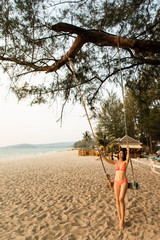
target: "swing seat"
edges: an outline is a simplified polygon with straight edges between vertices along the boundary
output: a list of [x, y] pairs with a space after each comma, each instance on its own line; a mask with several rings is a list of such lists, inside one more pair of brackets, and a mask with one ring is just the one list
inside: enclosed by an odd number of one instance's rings
[[132, 188], [130, 189], [135, 190], [139, 189], [139, 184], [138, 183], [134, 181], [134, 182], [128, 184], [128, 188]]
[[[135, 182], [130, 183], [132, 182], [128, 183], [128, 188], [134, 190], [140, 189], [139, 188], [139, 184], [138, 183], [134, 181]], [[113, 189], [114, 183], [115, 182], [111, 182], [112, 189]], [[108, 188], [110, 189], [109, 185]]]

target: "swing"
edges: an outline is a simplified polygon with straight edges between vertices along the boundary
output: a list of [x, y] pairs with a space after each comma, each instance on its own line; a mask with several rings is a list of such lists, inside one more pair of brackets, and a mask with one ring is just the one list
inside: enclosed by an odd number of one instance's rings
[[[126, 140], [126, 144], [128, 148], [129, 146], [128, 142], [127, 127], [126, 112], [125, 102], [124, 93], [123, 77], [122, 76], [121, 63], [119, 49], [119, 38], [118, 36], [117, 47], [118, 56], [120, 71], [121, 80], [122, 96], [123, 101], [124, 115], [125, 128]], [[138, 183], [136, 182], [135, 181], [133, 167], [132, 160], [130, 159], [132, 174], [133, 178], [133, 182], [128, 184], [128, 188], [130, 188], [134, 190], [138, 189], [139, 187]]]
[[[96, 144], [98, 146], [96, 137], [95, 136], [88, 114], [83, 98], [80, 88], [75, 72], [74, 63], [73, 65], [72, 59], [67, 56], [69, 61], [70, 62], [73, 73], [74, 79], [78, 89], [81, 99], [86, 115], [88, 120], [93, 137]], [[102, 154], [100, 150], [100, 158], [103, 169], [108, 183], [108, 188], [110, 189], [108, 190], [113, 189], [114, 182], [112, 182], [111, 183], [110, 176], [106, 171], [102, 158]], [[132, 171], [133, 179], [133, 183], [128, 183], [128, 188], [134, 189], [134, 190], [139, 188], [139, 187], [138, 183], [135, 182], [134, 177], [133, 167], [132, 164], [131, 159], [130, 159]], [[123, 100], [124, 110], [125, 128], [126, 136], [127, 136], [126, 116], [125, 110], [124, 95], [123, 83], [122, 76], [122, 72], [121, 74], [121, 82], [122, 92]], [[118, 43], [118, 55], [119, 53], [119, 41]], [[126, 138], [127, 140], [127, 147], [128, 145], [128, 139]], [[119, 64], [120, 62], [120, 55], [119, 57]], [[121, 65], [120, 67], [120, 73], [121, 71]]]

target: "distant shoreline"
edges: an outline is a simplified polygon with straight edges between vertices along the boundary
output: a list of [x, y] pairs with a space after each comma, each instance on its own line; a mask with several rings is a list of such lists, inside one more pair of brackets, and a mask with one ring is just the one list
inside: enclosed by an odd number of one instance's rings
[[10, 148], [13, 149], [28, 148], [65, 148], [69, 147], [69, 148], [73, 147], [74, 143], [75, 142], [56, 142], [56, 143], [40, 144], [30, 144], [26, 143], [11, 145], [0, 147], [0, 149], [6, 149]]
[[38, 147], [36, 148], [1, 148], [0, 151], [0, 160], [5, 159], [3, 160], [9, 159], [13, 159], [11, 158], [30, 156], [35, 156], [41, 154], [43, 155], [48, 153], [60, 151], [65, 151], [73, 148], [71, 147], [65, 147], [49, 148], [41, 147], [43, 148]]

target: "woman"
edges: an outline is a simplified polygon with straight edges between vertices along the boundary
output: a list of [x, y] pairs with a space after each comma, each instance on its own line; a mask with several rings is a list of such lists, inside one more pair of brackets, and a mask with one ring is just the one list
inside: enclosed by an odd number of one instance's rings
[[129, 162], [129, 149], [127, 146], [127, 156], [125, 161], [123, 161], [124, 154], [123, 151], [120, 151], [119, 154], [119, 158], [117, 162], [108, 160], [105, 156], [102, 155], [103, 159], [109, 163], [114, 164], [116, 167], [116, 173], [114, 183], [114, 188], [116, 200], [117, 210], [120, 223], [120, 230], [122, 230], [124, 229], [124, 225], [125, 207], [124, 199], [128, 186], [128, 180], [126, 176], [126, 169]]

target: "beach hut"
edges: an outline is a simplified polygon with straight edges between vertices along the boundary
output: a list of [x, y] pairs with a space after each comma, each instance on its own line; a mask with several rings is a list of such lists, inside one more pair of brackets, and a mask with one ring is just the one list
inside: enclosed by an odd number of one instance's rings
[[113, 141], [109, 144], [110, 153], [113, 152], [111, 153], [115, 152], [114, 153], [120, 150], [120, 149], [125, 150], [126, 150], [127, 146], [127, 142], [128, 144], [129, 149], [130, 147], [130, 157], [135, 158], [140, 157], [140, 156], [142, 149], [142, 144], [138, 141], [135, 139], [134, 139], [131, 137], [125, 135], [124, 137], [120, 138], [118, 138]]
[[142, 150], [142, 146], [141, 146], [142, 144], [138, 141], [134, 139], [133, 138], [128, 136], [124, 136], [124, 137], [120, 139], [119, 144], [121, 148], [122, 149], [126, 149], [127, 147], [127, 138], [128, 140], [128, 145], [130, 149], [130, 157], [135, 158], [140, 157], [141, 151]]

